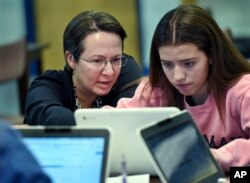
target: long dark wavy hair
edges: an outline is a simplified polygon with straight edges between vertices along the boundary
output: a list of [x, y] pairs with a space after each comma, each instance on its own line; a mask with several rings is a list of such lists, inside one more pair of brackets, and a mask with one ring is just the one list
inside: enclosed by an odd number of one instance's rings
[[164, 73], [159, 55], [159, 47], [170, 45], [175, 45], [187, 43], [191, 43], [195, 45], [211, 59], [212, 63], [209, 69], [208, 80], [208, 92], [212, 92], [215, 98], [216, 104], [220, 113], [221, 118], [223, 119], [224, 107], [225, 103], [226, 89], [236, 83], [240, 79], [243, 74], [250, 73], [250, 64], [229, 40], [225, 35], [216, 22], [209, 14], [207, 11], [196, 5], [188, 4], [183, 4], [165, 14], [158, 24], [154, 33], [151, 46], [150, 55], [150, 72], [149, 81], [152, 88], [156, 87], [160, 87], [162, 91], [166, 96], [169, 102], [168, 106], [175, 106], [181, 109], [184, 109], [184, 96], [176, 89], [170, 83]]

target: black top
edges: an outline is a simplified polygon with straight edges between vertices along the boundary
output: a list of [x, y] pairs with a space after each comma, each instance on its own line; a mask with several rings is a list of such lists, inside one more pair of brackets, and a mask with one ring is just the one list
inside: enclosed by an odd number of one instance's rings
[[[25, 116], [24, 123], [31, 125], [75, 125], [74, 113], [76, 104], [75, 99], [72, 78], [72, 70], [65, 66], [63, 71], [50, 70], [39, 76], [33, 81], [31, 85], [27, 94], [25, 108]], [[132, 82], [142, 77], [143, 76], [141, 68], [139, 66], [131, 56], [129, 56], [127, 64], [121, 68], [121, 71], [116, 84], [115, 85], [108, 95], [102, 97], [103, 105], [109, 105], [115, 107], [119, 99], [125, 97], [132, 97], [138, 84], [135, 81], [132, 85], [128, 85]]]

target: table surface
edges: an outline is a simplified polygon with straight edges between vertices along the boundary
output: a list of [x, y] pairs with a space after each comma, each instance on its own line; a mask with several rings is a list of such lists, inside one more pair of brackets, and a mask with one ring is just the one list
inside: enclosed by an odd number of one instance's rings
[[151, 175], [150, 179], [150, 183], [161, 183], [160, 179], [156, 176], [154, 176], [152, 177]]

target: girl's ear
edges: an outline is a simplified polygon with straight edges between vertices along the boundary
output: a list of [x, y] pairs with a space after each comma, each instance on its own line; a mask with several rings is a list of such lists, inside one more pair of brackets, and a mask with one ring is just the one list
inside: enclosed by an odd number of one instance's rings
[[76, 62], [72, 53], [68, 51], [65, 52], [65, 57], [68, 64], [70, 68], [74, 70], [76, 66], [77, 62]]

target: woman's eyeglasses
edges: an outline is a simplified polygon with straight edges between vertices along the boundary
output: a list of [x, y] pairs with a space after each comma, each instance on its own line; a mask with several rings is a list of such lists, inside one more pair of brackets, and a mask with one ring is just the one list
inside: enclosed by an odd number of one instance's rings
[[97, 58], [90, 60], [84, 59], [86, 58], [78, 57], [78, 58], [89, 63], [97, 68], [104, 68], [107, 64], [109, 61], [113, 67], [121, 67], [127, 64], [128, 58], [128, 56], [124, 55], [120, 55], [122, 56], [118, 56], [108, 60], [104, 58]]

